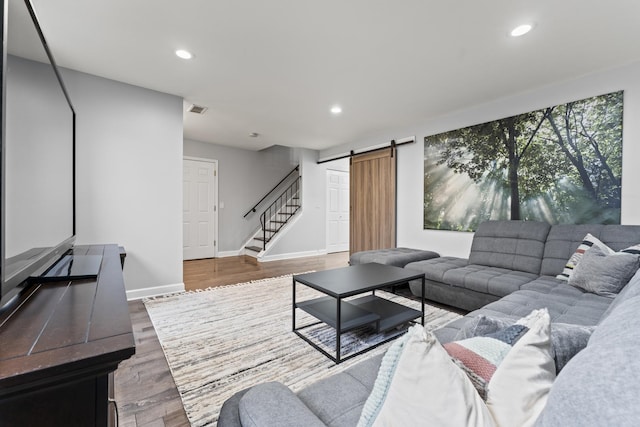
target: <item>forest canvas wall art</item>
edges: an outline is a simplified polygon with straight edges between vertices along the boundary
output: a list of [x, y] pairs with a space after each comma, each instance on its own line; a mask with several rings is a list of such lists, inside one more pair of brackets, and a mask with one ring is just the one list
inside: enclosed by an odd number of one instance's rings
[[552, 223], [593, 223], [620, 224], [622, 161], [623, 92], [619, 91], [443, 133], [424, 138], [424, 228], [466, 231], [474, 231], [480, 222], [491, 219], [536, 220]]

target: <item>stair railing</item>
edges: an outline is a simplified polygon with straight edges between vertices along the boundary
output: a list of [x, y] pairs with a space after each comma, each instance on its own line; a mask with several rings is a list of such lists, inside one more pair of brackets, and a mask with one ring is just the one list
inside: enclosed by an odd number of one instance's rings
[[249, 214], [254, 213], [256, 212], [256, 208], [266, 199], [284, 182], [295, 172], [299, 170], [299, 165], [298, 165], [290, 172], [268, 192], [246, 213], [245, 213], [243, 217], [246, 218]]
[[[300, 190], [301, 176], [298, 177], [261, 215], [260, 220], [263, 232], [263, 249], [266, 249], [266, 245], [275, 235], [289, 220], [297, 211], [301, 205], [299, 196]], [[270, 237], [267, 239], [267, 233], [270, 233]]]

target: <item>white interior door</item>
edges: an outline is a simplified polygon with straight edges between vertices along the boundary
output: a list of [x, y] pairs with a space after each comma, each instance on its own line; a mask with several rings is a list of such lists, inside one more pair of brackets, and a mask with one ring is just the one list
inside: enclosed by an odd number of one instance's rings
[[183, 164], [183, 260], [211, 258], [216, 256], [217, 231], [216, 227], [217, 201], [217, 161], [207, 161], [184, 159]]
[[327, 170], [327, 253], [349, 251], [349, 219], [350, 215], [349, 210], [349, 173], [343, 171]]

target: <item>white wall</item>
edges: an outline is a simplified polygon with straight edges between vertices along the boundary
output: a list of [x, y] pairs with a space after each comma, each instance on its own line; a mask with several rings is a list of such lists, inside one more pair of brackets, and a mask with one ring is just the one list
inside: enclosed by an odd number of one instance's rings
[[182, 99], [177, 97], [70, 70], [63, 70], [63, 77], [77, 113], [77, 244], [116, 243], [125, 247], [127, 254], [124, 272], [126, 288], [130, 297], [140, 296], [144, 294], [183, 289], [182, 258]]
[[466, 257], [469, 253], [473, 234], [449, 231], [423, 230], [423, 177], [424, 137], [446, 131], [460, 128], [542, 108], [624, 89], [622, 205], [621, 223], [626, 224], [640, 224], [640, 169], [637, 165], [640, 154], [640, 71], [640, 63], [635, 63], [624, 67], [584, 76], [485, 104], [469, 108], [446, 116], [434, 118], [413, 126], [394, 129], [347, 144], [322, 151], [319, 157], [326, 158], [355, 149], [360, 149], [409, 135], [416, 135], [416, 143], [398, 147], [397, 182], [398, 191], [397, 198], [397, 245], [435, 250], [444, 255]]
[[[251, 214], [244, 218], [244, 214], [288, 173], [298, 164], [289, 147], [276, 146], [260, 151], [254, 151], [190, 140], [184, 140], [184, 156], [218, 160], [218, 187], [219, 195], [218, 226], [219, 230], [218, 243], [219, 256], [236, 255], [242, 248], [248, 238], [259, 226], [260, 211]], [[264, 204], [260, 207], [269, 206]]]
[[248, 209], [299, 163], [302, 180], [302, 208], [294, 222], [287, 225], [283, 233], [279, 234], [265, 255], [264, 260], [269, 260], [326, 253], [326, 169], [349, 171], [348, 159], [317, 165], [318, 151], [303, 149], [293, 149], [281, 146], [275, 146], [259, 151], [254, 151], [184, 139], [184, 156], [219, 160], [219, 246], [220, 256], [237, 254], [250, 236], [259, 228], [259, 211], [243, 218]]

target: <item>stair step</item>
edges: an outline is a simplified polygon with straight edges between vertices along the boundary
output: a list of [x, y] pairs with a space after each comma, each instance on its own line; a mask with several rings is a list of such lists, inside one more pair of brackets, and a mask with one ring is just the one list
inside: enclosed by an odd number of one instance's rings
[[263, 237], [254, 237], [254, 240], [256, 240], [264, 242], [269, 242], [270, 240], [270, 238], [266, 238], [266, 239]]
[[271, 232], [271, 233], [275, 233], [280, 230], [274, 229], [265, 229], [264, 231]]
[[276, 220], [272, 220], [268, 222], [273, 223], [284, 224], [287, 222], [285, 221]]
[[258, 253], [262, 251], [263, 249], [261, 247], [253, 246], [245, 246], [245, 249], [247, 249]]
[[297, 208], [300, 206], [297, 204], [295, 205], [287, 204], [286, 207], [293, 207]]

